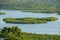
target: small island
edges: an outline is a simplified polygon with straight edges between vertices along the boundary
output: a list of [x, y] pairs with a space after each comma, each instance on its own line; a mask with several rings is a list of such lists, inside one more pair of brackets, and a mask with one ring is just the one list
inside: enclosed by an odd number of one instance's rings
[[7, 13], [3, 12], [0, 12], [0, 15], [5, 15]]
[[7, 22], [5, 23], [9, 23], [22, 24], [41, 24], [46, 23], [51, 21], [55, 21], [59, 19], [55, 17], [53, 17], [41, 18], [32, 18], [26, 17], [28, 18], [4, 18], [3, 21]]

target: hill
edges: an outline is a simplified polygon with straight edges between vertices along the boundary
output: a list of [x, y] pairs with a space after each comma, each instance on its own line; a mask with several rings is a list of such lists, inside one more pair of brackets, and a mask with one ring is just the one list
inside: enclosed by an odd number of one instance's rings
[[0, 0], [0, 9], [8, 9], [21, 10], [33, 12], [56, 12], [60, 13], [60, 0]]

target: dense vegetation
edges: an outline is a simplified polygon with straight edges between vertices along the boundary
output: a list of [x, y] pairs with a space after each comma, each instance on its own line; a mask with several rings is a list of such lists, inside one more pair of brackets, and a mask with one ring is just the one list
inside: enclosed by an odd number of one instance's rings
[[4, 40], [60, 40], [60, 35], [55, 35], [45, 34], [41, 34], [31, 33], [27, 33], [20, 31], [22, 30], [17, 27], [18, 26], [13, 26], [11, 27], [5, 27], [2, 29], [1, 29], [0, 33], [1, 31], [1, 35], [0, 36], [4, 38]]
[[37, 24], [42, 23], [40, 24], [44, 23], [47, 23], [49, 21], [55, 21], [59, 19], [55, 17], [48, 17], [46, 18], [4, 18], [3, 21], [5, 21], [7, 23], [13, 23], [24, 24]]
[[3, 12], [0, 12], [0, 15], [5, 15], [7, 13]]
[[0, 9], [8, 9], [19, 10], [31, 12], [37, 12], [50, 13], [60, 13], [60, 0], [0, 0]]

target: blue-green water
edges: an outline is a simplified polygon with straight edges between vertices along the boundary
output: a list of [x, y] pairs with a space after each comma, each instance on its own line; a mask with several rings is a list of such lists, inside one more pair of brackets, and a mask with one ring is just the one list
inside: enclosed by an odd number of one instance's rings
[[0, 38], [0, 40], [5, 40], [2, 38]]
[[[0, 10], [0, 12], [6, 12], [6, 15], [0, 15], [0, 29], [6, 26], [10, 26], [8, 27], [15, 26], [19, 26], [19, 28], [21, 28], [23, 32], [28, 32], [32, 33], [45, 34], [43, 33], [52, 34], [60, 34], [60, 19], [60, 15], [55, 14], [57, 13], [50, 14], [46, 13], [48, 14], [35, 13], [29, 12], [22, 12], [19, 10]], [[5, 23], [3, 20], [3, 18], [23, 18], [24, 17], [31, 17], [36, 18], [49, 17], [55, 17], [59, 18], [59, 20], [53, 22], [49, 22], [45, 24], [15, 24]]]

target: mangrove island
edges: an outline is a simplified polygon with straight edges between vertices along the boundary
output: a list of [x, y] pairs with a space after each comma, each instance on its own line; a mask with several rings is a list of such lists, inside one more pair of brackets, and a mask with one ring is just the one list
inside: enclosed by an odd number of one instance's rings
[[5, 15], [7, 13], [3, 12], [0, 12], [0, 15]]
[[4, 18], [3, 21], [7, 22], [5, 23], [10, 23], [23, 24], [41, 24], [46, 23], [51, 21], [55, 21], [59, 19], [55, 17], [53, 17], [41, 18], [32, 18], [26, 17], [28, 18]]

